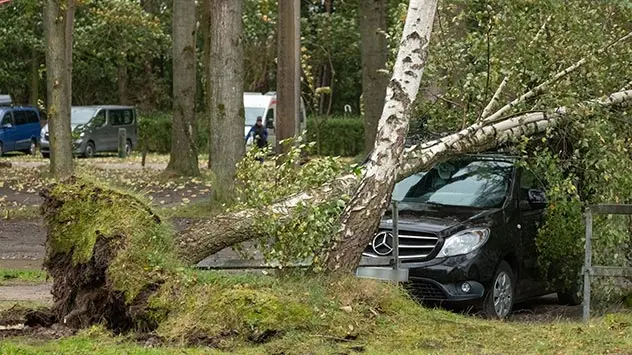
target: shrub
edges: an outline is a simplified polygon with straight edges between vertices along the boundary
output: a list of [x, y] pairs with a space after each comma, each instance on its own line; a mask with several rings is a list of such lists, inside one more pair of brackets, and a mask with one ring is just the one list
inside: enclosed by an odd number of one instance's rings
[[307, 122], [308, 141], [316, 142], [316, 154], [327, 156], [355, 156], [363, 152], [364, 148], [364, 125], [362, 117], [358, 116], [346, 117], [310, 117]]
[[[154, 112], [140, 115], [138, 125], [139, 150], [142, 150], [146, 143], [147, 151], [157, 153], [166, 154], [170, 152], [171, 144], [171, 128], [172, 114], [167, 112]], [[197, 145], [199, 153], [203, 153], [208, 152], [208, 123], [203, 118], [202, 114], [198, 112], [198, 130]]]

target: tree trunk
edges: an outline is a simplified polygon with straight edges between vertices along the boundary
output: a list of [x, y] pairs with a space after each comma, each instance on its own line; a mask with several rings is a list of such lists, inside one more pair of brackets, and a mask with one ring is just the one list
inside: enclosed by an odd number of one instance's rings
[[172, 128], [172, 139], [170, 157], [167, 170], [172, 171], [179, 175], [190, 176], [200, 175], [197, 157], [195, 107], [196, 81], [196, 58], [195, 41], [196, 19], [196, 8], [195, 3], [189, 0], [174, 0], [173, 5], [173, 105]]
[[212, 44], [211, 49], [211, 114], [210, 137], [210, 166], [216, 178], [216, 195], [220, 200], [229, 197], [233, 190], [237, 162], [243, 157], [245, 150], [243, 90], [244, 73], [243, 66], [243, 27], [242, 22], [243, 0], [212, 0], [211, 11], [211, 29], [210, 40]]
[[[261, 230], [252, 223], [255, 216], [267, 213], [286, 216], [291, 216], [295, 207], [300, 203], [321, 204], [343, 195], [351, 195], [357, 188], [360, 178], [351, 174], [340, 177], [328, 184], [310, 191], [297, 194], [264, 209], [252, 209], [225, 214], [209, 220], [205, 219], [195, 222], [175, 237], [179, 256], [190, 265], [196, 263], [226, 247], [258, 237]], [[482, 152], [508, 141], [543, 132], [557, 125], [562, 117], [571, 110], [565, 107], [560, 107], [548, 112], [536, 112], [515, 116], [493, 124], [478, 124], [459, 132], [406, 149], [402, 158], [403, 163], [396, 177], [397, 182], [414, 173], [427, 170], [438, 161], [458, 154]], [[632, 90], [614, 93], [603, 98], [586, 102], [583, 104], [609, 107], [632, 102]], [[283, 223], [283, 219], [279, 219], [279, 224]], [[380, 220], [380, 214], [375, 220]]]
[[31, 50], [31, 80], [29, 100], [29, 104], [36, 107], [38, 105], [39, 93], [39, 86], [40, 82], [39, 73], [39, 55], [37, 50], [34, 46]]
[[[212, 128], [211, 121], [211, 101], [212, 97], [211, 92], [211, 43], [210, 38], [211, 4], [211, 0], [202, 0], [200, 22], [200, 26], [203, 42], [202, 64], [203, 70], [203, 99], [204, 119], [209, 128]], [[208, 168], [211, 169], [211, 162], [209, 159], [208, 164]]]
[[387, 88], [386, 100], [380, 121], [373, 151], [366, 166], [366, 170], [358, 189], [346, 207], [341, 218], [341, 228], [326, 260], [327, 270], [334, 271], [350, 272], [354, 270], [360, 259], [362, 251], [370, 240], [379, 223], [381, 217], [386, 210], [397, 175], [397, 170], [400, 163], [409, 126], [409, 109], [417, 94], [426, 60], [430, 37], [436, 8], [437, 0], [411, 0], [410, 2], [402, 39], [394, 69], [393, 76]]
[[60, 177], [69, 176], [73, 169], [70, 115], [72, 91], [71, 86], [72, 64], [72, 30], [75, 6], [73, 0], [46, 0], [44, 6], [44, 27], [46, 39], [47, 92], [48, 118], [50, 137], [50, 170], [53, 175]]
[[299, 203], [308, 203], [316, 205], [322, 204], [340, 196], [352, 194], [357, 184], [357, 177], [353, 175], [345, 175], [321, 187], [297, 194], [263, 209], [249, 209], [225, 214], [209, 219], [198, 220], [175, 237], [179, 258], [189, 265], [193, 265], [207, 257], [227, 247], [261, 236], [261, 228], [255, 224], [255, 217], [264, 215], [281, 216], [278, 220], [279, 225], [291, 217], [294, 210]]
[[388, 79], [387, 75], [380, 71], [385, 70], [388, 54], [386, 35], [387, 28], [388, 0], [366, 0], [359, 3], [359, 23], [361, 38], [362, 72], [362, 80], [364, 111], [364, 143], [365, 154], [369, 153], [373, 148], [379, 120], [382, 112]]
[[[279, 16], [278, 25], [277, 88], [278, 94], [276, 135], [277, 143], [282, 140], [296, 136], [298, 132], [298, 124], [300, 97], [300, 88], [299, 84], [300, 66], [299, 54], [300, 46], [300, 0], [287, 0], [279, 2], [278, 10]], [[284, 148], [278, 145], [279, 152]]]
[[117, 86], [119, 99], [119, 103], [123, 105], [128, 105], [129, 103], [128, 84], [129, 80], [128, 71], [125, 59], [120, 61], [117, 66]]

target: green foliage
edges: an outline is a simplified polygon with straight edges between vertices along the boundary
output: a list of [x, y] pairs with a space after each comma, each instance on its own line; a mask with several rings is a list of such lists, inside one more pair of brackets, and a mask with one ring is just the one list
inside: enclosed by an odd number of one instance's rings
[[316, 143], [315, 150], [318, 155], [327, 156], [355, 156], [363, 152], [364, 146], [364, 123], [362, 117], [337, 117], [339, 116], [329, 117], [308, 117], [307, 124], [308, 140]]
[[[629, 147], [632, 140], [628, 126], [629, 111], [617, 111], [596, 110], [589, 112], [576, 112], [557, 132], [550, 132], [546, 137], [525, 140], [522, 151], [529, 156], [529, 166], [546, 181], [548, 186], [547, 193], [549, 204], [544, 225], [540, 228], [537, 243], [540, 256], [539, 263], [547, 278], [558, 288], [572, 289], [577, 285], [584, 255], [584, 225], [582, 215], [583, 209], [592, 204], [607, 203], [630, 203], [632, 199], [632, 176], [628, 173], [632, 167], [632, 158], [629, 152]], [[632, 227], [628, 216], [594, 216], [593, 237], [593, 263], [597, 265], [616, 266], [632, 266], [631, 249], [629, 238]], [[620, 288], [611, 280], [599, 280], [594, 292], [597, 302], [611, 302], [622, 296]]]
[[51, 188], [50, 193], [56, 201], [62, 201], [62, 205], [57, 208], [55, 213], [45, 213], [48, 230], [47, 247], [50, 251], [48, 256], [71, 253], [74, 265], [88, 262], [92, 257], [97, 238], [115, 239], [122, 237], [126, 247], [118, 253], [108, 269], [108, 276], [116, 289], [124, 292], [127, 300], [132, 300], [145, 286], [163, 278], [178, 266], [173, 250], [170, 227], [164, 224], [158, 223], [156, 217], [143, 202], [129, 195], [106, 187], [102, 187], [90, 181], [78, 178], [63, 184], [56, 184]]
[[0, 285], [15, 283], [22, 283], [26, 282], [30, 283], [41, 282], [45, 281], [47, 275], [45, 271], [41, 270], [24, 270], [4, 269], [0, 269]]
[[[301, 165], [304, 150], [313, 147], [314, 143], [301, 144], [302, 137], [295, 146], [290, 139], [281, 143], [290, 146], [287, 153], [274, 157], [272, 162], [263, 164], [255, 159], [266, 155], [267, 151], [261, 151], [255, 148], [251, 149], [239, 164], [237, 172], [237, 194], [235, 210], [247, 208], [261, 208], [263, 212], [255, 217], [256, 223], [265, 236], [257, 241], [257, 247], [267, 260], [279, 262], [283, 266], [294, 262], [308, 260], [317, 256], [332, 238], [338, 224], [338, 218], [348, 196], [333, 196], [331, 202], [320, 205], [314, 205], [308, 202], [298, 204], [293, 215], [289, 217], [284, 209], [270, 210], [269, 205], [293, 194], [306, 191], [330, 181], [344, 172], [349, 171], [350, 167], [339, 158], [329, 157], [312, 159]], [[283, 218], [283, 225], [277, 222]]]
[[[171, 113], [163, 112], [154, 112], [140, 115], [138, 122], [139, 149], [142, 150], [146, 146], [148, 152], [152, 152], [164, 154], [168, 154], [171, 149], [171, 133], [172, 117]], [[198, 152], [203, 153], [208, 151], [208, 124], [205, 122], [200, 122], [198, 129]]]

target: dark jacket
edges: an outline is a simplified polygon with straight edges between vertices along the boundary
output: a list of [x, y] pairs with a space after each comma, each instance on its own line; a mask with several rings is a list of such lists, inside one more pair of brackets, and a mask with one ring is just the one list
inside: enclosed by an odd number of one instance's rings
[[253, 136], [254, 143], [260, 148], [267, 146], [267, 144], [268, 132], [266, 127], [262, 125], [260, 126], [256, 124], [252, 126], [245, 139], [246, 139], [246, 142], [251, 135]]

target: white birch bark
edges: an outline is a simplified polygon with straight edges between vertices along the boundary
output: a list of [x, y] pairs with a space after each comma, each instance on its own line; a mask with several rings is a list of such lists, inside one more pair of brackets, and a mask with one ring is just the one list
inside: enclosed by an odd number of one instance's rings
[[409, 126], [409, 109], [417, 94], [427, 57], [428, 47], [438, 0], [411, 0], [409, 6], [401, 43], [395, 64], [392, 78], [388, 84], [385, 103], [379, 123], [374, 148], [366, 165], [366, 170], [358, 188], [342, 214], [341, 228], [333, 245], [326, 258], [326, 267], [331, 271], [352, 271], [358, 264], [362, 250], [369, 240], [388, 204], [395, 181]]

